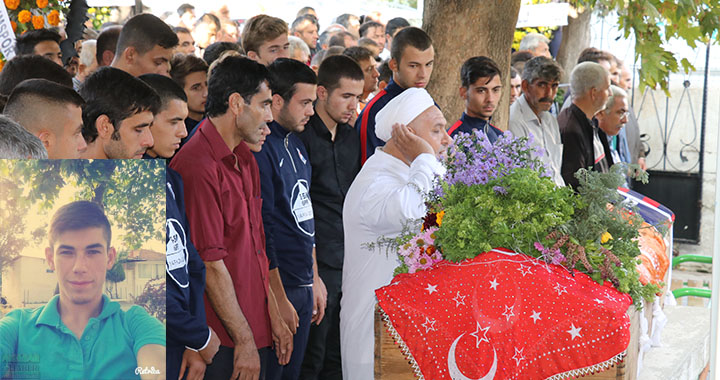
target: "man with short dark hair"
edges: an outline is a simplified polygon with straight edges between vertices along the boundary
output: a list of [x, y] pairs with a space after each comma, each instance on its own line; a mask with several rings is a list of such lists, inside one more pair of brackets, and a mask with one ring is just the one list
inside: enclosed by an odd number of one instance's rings
[[[246, 144], [262, 144], [272, 117], [270, 106], [272, 102], [267, 70], [264, 66], [243, 57], [228, 57], [216, 65], [209, 80], [207, 119], [199, 126], [197, 134], [176, 155], [169, 166], [182, 175], [185, 188], [186, 204], [191, 230], [191, 238], [206, 266], [205, 309], [208, 323], [220, 337], [221, 347], [206, 371], [205, 379], [264, 379], [269, 362], [287, 363], [293, 350], [292, 333], [280, 316], [273, 291], [268, 285], [268, 261], [265, 250], [261, 205], [267, 202], [261, 198], [260, 182], [257, 164]], [[277, 360], [270, 356], [274, 340]]]
[[364, 76], [364, 83], [363, 92], [354, 115], [349, 122], [351, 125], [355, 125], [357, 117], [370, 99], [371, 95], [378, 89], [378, 80], [379, 74], [374, 57], [371, 51], [365, 48], [357, 46], [359, 47], [346, 48], [343, 52], [343, 54], [355, 60], [363, 72]]
[[273, 121], [269, 125], [271, 132], [262, 150], [254, 155], [259, 167], [262, 193], [262, 214], [268, 257], [270, 261], [270, 285], [277, 298], [286, 322], [295, 333], [293, 340], [294, 352], [288, 364], [280, 367], [275, 361], [268, 368], [268, 379], [298, 379], [306, 345], [311, 321], [319, 323], [323, 319], [327, 292], [317, 272], [315, 257], [315, 227], [312, 204], [309, 192], [311, 180], [311, 164], [307, 161], [308, 154], [297, 134], [305, 130], [305, 125], [313, 114], [313, 102], [316, 98], [317, 77], [307, 65], [288, 58], [279, 58], [269, 66]]
[[170, 64], [174, 48], [178, 45], [178, 37], [168, 25], [154, 15], [145, 13], [137, 15], [128, 20], [122, 28], [117, 44], [116, 53], [111, 66], [125, 71], [136, 77], [144, 74], [153, 73], [169, 76]]
[[121, 26], [113, 26], [103, 29], [97, 38], [96, 51], [96, 58], [98, 63], [98, 67], [109, 66], [111, 65], [115, 57], [117, 44], [122, 28]]
[[25, 55], [35, 55], [42, 56], [56, 63], [62, 67], [63, 66], [62, 57], [62, 53], [60, 47], [61, 36], [55, 31], [47, 29], [39, 29], [35, 30], [30, 30], [17, 37], [15, 49], [16, 54], [20, 56]]
[[356, 41], [360, 36], [359, 34], [360, 20], [358, 16], [349, 13], [345, 13], [336, 17], [334, 23], [338, 24], [343, 26], [347, 32], [351, 33], [355, 37]]
[[174, 51], [174, 53], [180, 53], [194, 55], [195, 53], [195, 42], [191, 33], [187, 28], [178, 26], [172, 29], [176, 34], [178, 38], [179, 42]]
[[388, 21], [385, 27], [385, 44], [384, 49], [380, 55], [382, 60], [389, 60], [391, 57], [390, 51], [392, 47], [392, 43], [395, 36], [399, 31], [406, 27], [410, 26], [409, 22], [405, 19], [401, 17], [397, 17]]
[[153, 146], [153, 138], [149, 129], [160, 106], [160, 99], [156, 92], [142, 81], [124, 71], [110, 67], [103, 67], [87, 78], [80, 90], [80, 94], [86, 102], [82, 112], [83, 122], [83, 135], [88, 145], [88, 147], [82, 158], [93, 159], [120, 159], [141, 158], [148, 148]]
[[[0, 72], [0, 96], [8, 97], [15, 87], [24, 80], [37, 78], [46, 79], [70, 88], [74, 87], [73, 86], [72, 78], [69, 73], [60, 66], [47, 59], [40, 56], [31, 55], [27, 56], [18, 56], [8, 61]], [[5, 102], [3, 101], [3, 107]]]
[[359, 169], [359, 138], [348, 122], [352, 116], [362, 95], [365, 78], [357, 63], [345, 55], [326, 58], [319, 67], [318, 75], [317, 99], [314, 113], [299, 136], [307, 151], [307, 159], [312, 167], [312, 178], [310, 189], [316, 230], [315, 236], [318, 273], [327, 289], [327, 307], [324, 318], [311, 328], [302, 371], [302, 379], [316, 379], [333, 380], [342, 378], [342, 368], [340, 354], [340, 338], [339, 321], [344, 240], [342, 224], [342, 212], [345, 196]]
[[48, 153], [48, 159], [77, 159], [86, 150], [87, 146], [82, 134], [83, 121], [82, 114], [83, 98], [71, 88], [43, 79], [30, 79], [22, 82], [13, 90], [4, 109], [3, 113], [20, 124], [30, 132], [41, 140]]
[[[143, 307], [135, 305], [126, 310], [104, 294], [107, 271], [112, 268], [116, 260], [116, 251], [111, 242], [111, 226], [101, 206], [90, 201], [75, 201], [60, 207], [51, 218], [49, 229], [49, 243], [44, 256], [50, 270], [57, 275], [59, 293], [51, 298], [45, 306], [33, 309], [16, 309], [0, 320], [0, 373], [15, 372], [29, 374], [35, 378], [54, 378], [58, 377], [95, 379], [104, 378], [137, 378], [137, 368], [154, 368], [158, 375], [141, 377], [157, 379], [165, 377], [165, 328], [162, 323], [147, 313]], [[28, 369], [28, 365], [17, 358], [37, 357], [36, 368]]]
[[253, 17], [246, 21], [242, 35], [242, 46], [248, 57], [266, 66], [270, 65], [274, 61], [278, 58], [289, 58], [289, 52], [288, 29], [287, 23], [281, 19], [262, 14]]
[[534, 145], [542, 149], [542, 155], [540, 159], [552, 172], [552, 179], [560, 187], [565, 185], [561, 172], [563, 150], [558, 123], [556, 119], [549, 111], [553, 104], [562, 73], [561, 67], [553, 60], [542, 56], [530, 59], [526, 64], [522, 76], [522, 85], [523, 95], [516, 99], [510, 110], [509, 130], [516, 136], [528, 136], [532, 133], [534, 140]]
[[381, 24], [377, 22], [373, 21], [369, 21], [362, 24], [359, 29], [359, 33], [361, 38], [363, 37], [368, 38], [374, 41], [382, 48], [385, 46], [385, 27]]
[[[188, 114], [185, 120], [186, 133], [190, 135], [192, 131], [204, 117], [205, 109], [208, 93], [207, 80], [208, 72], [208, 65], [201, 59], [192, 55], [175, 55], [172, 61], [172, 68], [170, 74], [173, 80], [182, 87], [187, 97], [187, 102]], [[186, 141], [184, 137], [181, 146]]]
[[218, 17], [210, 13], [204, 13], [196, 22], [192, 34], [198, 48], [202, 51], [216, 41], [217, 34], [221, 29], [221, 23]]
[[142, 158], [171, 158], [179, 148], [181, 140], [188, 135], [184, 122], [188, 115], [187, 97], [182, 88], [174, 80], [158, 74], [145, 74], [139, 77], [139, 78], [157, 92], [160, 99], [160, 106], [149, 129], [153, 138], [153, 146], [149, 147]]
[[480, 56], [468, 59], [461, 67], [461, 79], [460, 96], [465, 100], [465, 110], [459, 120], [452, 125], [448, 132], [454, 138], [459, 132], [471, 133], [475, 130], [481, 130], [493, 144], [504, 132], [490, 123], [502, 93], [502, 82], [499, 69], [494, 61], [488, 57]]
[[515, 101], [522, 93], [522, 80], [517, 70], [511, 66], [510, 69], [510, 105], [512, 105]]
[[317, 42], [319, 38], [317, 20], [313, 15], [304, 15], [296, 18], [291, 27], [291, 34], [300, 38], [306, 43], [310, 50], [311, 56], [317, 51]]
[[340, 46], [344, 48], [352, 47], [357, 46], [357, 42], [358, 38], [353, 35], [351, 32], [342, 31], [334, 34], [330, 39], [328, 43], [329, 47], [336, 46]]
[[[0, 159], [47, 159], [47, 152], [40, 140], [16, 122], [4, 115], [0, 115]], [[0, 368], [0, 374], [4, 371]]]
[[[230, 42], [215, 42], [207, 47], [204, 51], [203, 55], [203, 59], [208, 66], [212, 65], [212, 63], [218, 59], [223, 53], [230, 50], [235, 51], [239, 53], [243, 53], [242, 49], [238, 43]], [[171, 68], [171, 76], [173, 70]]]
[[384, 90], [380, 92], [367, 104], [358, 117], [355, 126], [360, 136], [361, 146], [361, 161], [362, 165], [375, 152], [375, 148], [385, 144], [375, 135], [375, 118], [377, 114], [390, 100], [410, 87], [425, 88], [432, 74], [434, 59], [434, 50], [431, 38], [421, 29], [413, 27], [406, 27], [396, 34], [393, 44], [389, 66], [393, 73], [393, 77]]
[[195, 21], [195, 8], [192, 4], [184, 3], [178, 7], [177, 11], [179, 19], [180, 26], [187, 28], [191, 28]]

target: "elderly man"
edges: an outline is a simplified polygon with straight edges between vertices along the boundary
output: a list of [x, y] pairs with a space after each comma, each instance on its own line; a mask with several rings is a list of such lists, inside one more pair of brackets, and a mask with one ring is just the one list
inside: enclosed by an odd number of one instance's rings
[[557, 185], [564, 186], [564, 182], [561, 175], [561, 167], [563, 151], [557, 120], [549, 111], [553, 103], [562, 73], [560, 66], [554, 61], [545, 57], [535, 57], [526, 63], [522, 77], [522, 87], [523, 95], [517, 98], [511, 107], [510, 112], [509, 130], [516, 136], [526, 136], [533, 135], [535, 145], [543, 150], [542, 160], [552, 172], [552, 178]]
[[389, 255], [382, 249], [371, 250], [364, 244], [375, 242], [381, 237], [394, 238], [400, 234], [405, 220], [421, 218], [426, 212], [424, 197], [431, 189], [435, 176], [443, 174], [444, 168], [437, 157], [443, 155], [452, 140], [445, 131], [446, 120], [426, 90], [419, 88], [408, 88], [394, 98], [377, 114], [375, 134], [386, 143], [377, 149], [364, 165], [347, 193], [343, 211], [343, 223], [345, 234], [345, 252], [343, 270], [340, 320], [343, 378], [349, 380], [373, 378], [374, 358], [374, 346], [373, 319], [375, 304], [374, 290], [389, 283], [397, 263], [394, 255]]
[[591, 168], [597, 171], [606, 172], [613, 163], [605, 132], [595, 127], [591, 121], [595, 114], [604, 109], [610, 93], [610, 79], [609, 72], [599, 64], [592, 62], [583, 62], [575, 67], [571, 74], [570, 83], [573, 96], [571, 105], [560, 113], [558, 117], [562, 142], [564, 147], [561, 173], [566, 183], [574, 188], [579, 187], [579, 181], [574, 175], [576, 171], [582, 168]]
[[550, 40], [542, 34], [536, 33], [529, 33], [523, 37], [520, 43], [518, 51], [528, 51], [533, 54], [534, 57], [543, 56], [548, 58], [552, 58], [549, 48]]
[[629, 154], [626, 140], [622, 140], [617, 138], [625, 126], [628, 121], [629, 110], [629, 106], [626, 92], [618, 86], [612, 85], [610, 88], [611, 94], [608, 98], [605, 109], [599, 112], [595, 115], [595, 120], [599, 129], [607, 135], [611, 154], [613, 162], [629, 162], [628, 158]]

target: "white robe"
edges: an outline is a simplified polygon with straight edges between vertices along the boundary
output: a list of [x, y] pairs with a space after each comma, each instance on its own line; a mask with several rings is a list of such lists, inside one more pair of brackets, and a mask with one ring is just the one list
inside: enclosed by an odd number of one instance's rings
[[396, 252], [388, 252], [384, 247], [369, 251], [363, 244], [375, 242], [382, 237], [393, 238], [399, 235], [406, 220], [422, 218], [426, 213], [424, 196], [432, 189], [434, 176], [444, 174], [444, 166], [431, 154], [420, 154], [409, 167], [403, 162], [379, 149], [369, 158], [350, 187], [344, 203], [343, 216], [345, 243], [340, 320], [343, 379], [348, 380], [370, 380], [374, 378], [374, 311], [376, 303], [375, 290], [390, 283], [394, 269], [399, 265]]

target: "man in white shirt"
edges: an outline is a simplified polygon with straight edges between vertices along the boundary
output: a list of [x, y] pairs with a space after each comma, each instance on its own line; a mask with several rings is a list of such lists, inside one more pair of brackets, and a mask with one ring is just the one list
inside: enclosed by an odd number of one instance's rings
[[401, 234], [405, 220], [422, 218], [426, 213], [424, 197], [431, 190], [435, 177], [444, 174], [444, 167], [438, 158], [443, 156], [452, 140], [446, 132], [446, 120], [426, 90], [419, 88], [409, 88], [390, 101], [376, 116], [376, 136], [387, 144], [377, 148], [375, 154], [368, 159], [348, 191], [343, 210], [343, 220], [345, 235], [345, 248], [340, 319], [343, 378], [349, 380], [374, 378], [374, 328], [375, 290], [390, 283], [394, 269], [398, 264], [395, 252], [388, 251], [382, 247], [368, 248], [366, 244], [376, 242], [381, 238], [393, 238]]
[[532, 133], [535, 145], [543, 149], [543, 154], [540, 159], [548, 166], [552, 173], [552, 178], [558, 186], [565, 186], [561, 173], [563, 150], [558, 124], [556, 119], [549, 111], [554, 101], [562, 71], [561, 67], [553, 60], [539, 55], [526, 63], [522, 76], [522, 87], [523, 95], [517, 98], [510, 109], [509, 131], [515, 136], [528, 136]]

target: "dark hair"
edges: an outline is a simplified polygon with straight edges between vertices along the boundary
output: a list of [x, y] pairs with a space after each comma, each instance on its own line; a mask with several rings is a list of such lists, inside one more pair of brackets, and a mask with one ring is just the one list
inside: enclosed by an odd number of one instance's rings
[[185, 27], [179, 26], [177, 26], [172, 28], [174, 33], [178, 34], [179, 33], [191, 34], [190, 30]]
[[111, 51], [115, 55], [118, 40], [123, 27], [117, 26], [112, 26], [102, 31], [98, 36], [96, 42], [96, 59], [99, 66], [102, 62], [104, 51]]
[[216, 60], [219, 58], [222, 53], [226, 51], [231, 50], [243, 53], [242, 49], [239, 44], [231, 42], [215, 42], [206, 47], [203, 54], [203, 59], [207, 64], [209, 66]]
[[114, 127], [113, 137], [117, 134], [122, 121], [140, 112], [151, 111], [153, 115], [157, 113], [161, 105], [160, 97], [151, 87], [141, 80], [122, 70], [111, 67], [102, 67], [86, 79], [79, 91], [86, 103], [82, 110], [83, 126], [82, 132], [86, 142], [91, 143], [97, 138], [98, 132], [95, 124], [98, 117], [106, 115]]
[[55, 242], [59, 235], [65, 232], [81, 230], [94, 227], [101, 228], [109, 249], [112, 235], [110, 223], [101, 206], [96, 203], [88, 201], [76, 201], [65, 205], [58, 209], [50, 221], [49, 234], [49, 238], [50, 246], [53, 247]]
[[526, 62], [522, 75], [522, 80], [531, 83], [537, 79], [550, 80], [550, 81], [559, 80], [562, 75], [562, 69], [557, 62], [544, 56], [537, 56]]
[[341, 79], [345, 78], [356, 81], [364, 81], [364, 75], [362, 70], [356, 61], [348, 56], [344, 55], [336, 55], [324, 59], [318, 69], [317, 84], [324, 87], [329, 91], [331, 91], [338, 87]]
[[511, 65], [510, 70], [510, 79], [513, 79], [519, 76], [520, 75], [518, 71], [513, 67]]
[[305, 14], [300, 16], [299, 16], [292, 22], [291, 27], [291, 29], [294, 33], [300, 25], [305, 21], [308, 21], [312, 23], [317, 27], [319, 28], [319, 24], [317, 18], [311, 14]]
[[378, 70], [379, 74], [378, 81], [384, 81], [388, 83], [392, 77], [393, 73], [389, 66], [389, 60], [385, 60], [379, 65]]
[[309, 11], [313, 11], [314, 13], [315, 9], [314, 8], [309, 6], [305, 6], [298, 11], [297, 16], [298, 17], [303, 16], [301, 15], [309, 14]]
[[212, 23], [215, 24], [218, 31], [221, 29], [221, 23], [219, 18], [213, 14], [209, 13], [205, 13], [195, 22], [195, 26], [199, 25], [200, 24], [208, 24]]
[[319, 49], [325, 44], [329, 45], [329, 41], [334, 35], [338, 33], [339, 32], [332, 32], [324, 31], [319, 35], [317, 43], [317, 48]]
[[168, 106], [171, 101], [177, 99], [187, 103], [187, 96], [185, 93], [183, 88], [172, 79], [160, 74], [145, 74], [137, 77], [154, 89], [159, 96], [160, 97], [161, 105], [158, 112], [162, 112]]
[[350, 37], [354, 39], [355, 39], [355, 37], [352, 33], [344, 31], [334, 34], [330, 39], [328, 45], [328, 47], [337, 46], [346, 47], [345, 44], [345, 37], [349, 36]]
[[408, 21], [404, 18], [400, 17], [396, 17], [388, 21], [385, 27], [385, 31], [386, 35], [390, 35], [392, 37], [397, 29], [402, 28], [409, 27], [410, 25]]
[[288, 34], [288, 30], [287, 23], [281, 19], [263, 14], [254, 16], [246, 21], [242, 34], [242, 48], [247, 52], [253, 51], [258, 52], [259, 47], [265, 42], [276, 38], [283, 34]]
[[461, 85], [466, 88], [475, 83], [480, 78], [490, 78], [490, 80], [497, 75], [500, 76], [500, 70], [495, 62], [490, 58], [483, 56], [479, 56], [475, 57], [472, 57], [465, 61], [461, 68]]
[[170, 75], [172, 79], [182, 87], [184, 88], [185, 84], [185, 78], [190, 74], [197, 72], [207, 72], [209, 65], [204, 60], [193, 55], [188, 55], [180, 53], [174, 55], [171, 61], [171, 66]]
[[44, 41], [53, 41], [59, 44], [61, 40], [61, 36], [57, 32], [47, 29], [37, 29], [28, 31], [17, 37], [16, 42], [15, 51], [17, 55], [30, 55], [34, 54], [34, 49], [37, 44]]
[[612, 63], [616, 60], [613, 55], [607, 52], [591, 47], [585, 49], [581, 52], [576, 64], [579, 64], [585, 62], [592, 62], [599, 63], [599, 61], [607, 61], [608, 63]]
[[127, 47], [134, 47], [138, 54], [144, 54], [151, 50], [158, 45], [166, 49], [174, 48], [180, 42], [174, 31], [167, 24], [157, 17], [151, 14], [146, 13], [137, 15], [128, 20], [122, 28], [117, 43], [116, 54], [121, 54]]
[[406, 27], [398, 32], [393, 40], [391, 50], [391, 57], [399, 63], [401, 60], [402, 55], [406, 47], [410, 46], [415, 48], [420, 51], [424, 51], [432, 47], [432, 41], [429, 35], [420, 28], [412, 27]]
[[177, 10], [178, 16], [183, 16], [186, 12], [194, 10], [195, 8], [193, 5], [186, 3], [182, 4], [177, 8]]
[[383, 25], [377, 22], [373, 21], [367, 21], [362, 24], [359, 29], [359, 35], [362, 37], [366, 37], [366, 32], [367, 34], [368, 29], [373, 28], [383, 27]]
[[[300, 83], [317, 84], [317, 77], [314, 71], [304, 63], [288, 58], [278, 58], [268, 67], [270, 74], [270, 87], [273, 95], [278, 94], [288, 103], [294, 95], [296, 90], [296, 84]], [[326, 57], [323, 62], [328, 59]]]
[[18, 84], [27, 79], [39, 78], [48, 80], [65, 86], [71, 88], [73, 87], [72, 77], [64, 68], [49, 60], [41, 56], [17, 56], [7, 62], [0, 73], [0, 94], [5, 95], [9, 95]]
[[343, 51], [343, 55], [345, 55], [353, 59], [358, 63], [365, 60], [369, 60], [374, 61], [374, 56], [372, 52], [368, 49], [364, 47], [358, 46], [354, 46], [356, 47], [351, 47], [347, 48]]
[[26, 102], [31, 102], [35, 103], [39, 99], [46, 103], [52, 103], [61, 105], [70, 104], [80, 107], [84, 106], [84, 101], [82, 97], [70, 87], [64, 86], [48, 80], [36, 78], [25, 80], [16, 86], [10, 95], [3, 111], [4, 114], [18, 121], [20, 115], [27, 109], [35, 109], [28, 106]]
[[269, 82], [269, 73], [267, 68], [263, 65], [246, 57], [232, 56], [228, 56], [215, 64], [212, 72], [208, 80], [208, 92], [206, 105], [205, 107], [206, 115], [210, 117], [222, 115], [226, 113], [228, 109], [228, 98], [234, 93], [238, 93], [248, 105], [251, 101], [252, 97], [258, 93], [262, 82]]
[[349, 29], [350, 24], [350, 20], [354, 18], [358, 20], [359, 22], [359, 17], [355, 15], [347, 13], [337, 16], [334, 22], [340, 25], [341, 25], [347, 29]]

